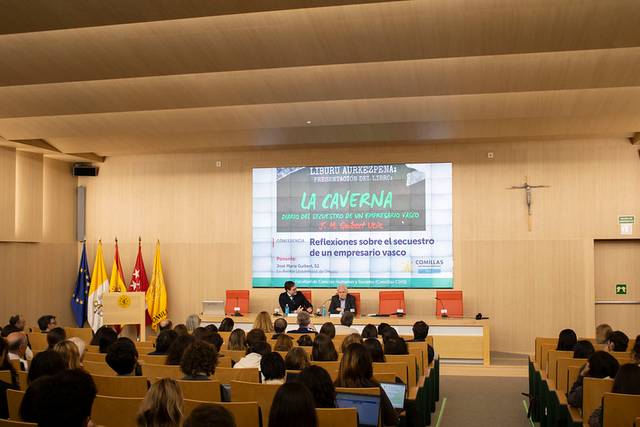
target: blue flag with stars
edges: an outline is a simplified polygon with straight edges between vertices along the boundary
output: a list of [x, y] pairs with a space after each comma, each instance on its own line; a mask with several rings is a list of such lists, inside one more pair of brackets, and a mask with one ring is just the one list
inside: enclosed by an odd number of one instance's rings
[[87, 312], [86, 307], [91, 279], [86, 252], [86, 242], [83, 242], [83, 249], [81, 258], [74, 292], [72, 297], [71, 304], [72, 311], [78, 327], [83, 327], [85, 322], [87, 319]]

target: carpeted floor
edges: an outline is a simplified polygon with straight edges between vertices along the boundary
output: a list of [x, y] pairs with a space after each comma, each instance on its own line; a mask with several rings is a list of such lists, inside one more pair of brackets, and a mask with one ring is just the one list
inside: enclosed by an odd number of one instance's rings
[[435, 426], [441, 406], [445, 397], [447, 398], [439, 427], [455, 427], [462, 426], [485, 427], [532, 427], [527, 419], [523, 403], [525, 397], [520, 394], [528, 390], [527, 378], [467, 376], [441, 376], [440, 381], [441, 386], [440, 401], [432, 420], [432, 426]]

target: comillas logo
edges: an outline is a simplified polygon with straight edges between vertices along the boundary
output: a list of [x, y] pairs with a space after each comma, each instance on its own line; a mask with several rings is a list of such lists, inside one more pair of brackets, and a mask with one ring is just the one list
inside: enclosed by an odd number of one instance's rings
[[444, 262], [443, 260], [439, 259], [418, 259], [414, 262], [419, 266], [425, 266], [429, 267], [438, 266], [442, 266]]

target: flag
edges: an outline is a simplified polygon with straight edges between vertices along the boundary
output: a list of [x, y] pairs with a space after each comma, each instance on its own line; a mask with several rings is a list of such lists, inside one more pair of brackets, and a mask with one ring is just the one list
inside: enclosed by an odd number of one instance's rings
[[83, 244], [83, 248], [74, 292], [72, 297], [71, 304], [72, 312], [78, 327], [83, 327], [85, 322], [87, 319], [87, 300], [91, 279], [86, 252], [86, 240]]
[[[139, 245], [138, 252], [130, 283], [128, 289], [129, 292], [146, 292], [149, 286], [141, 250], [141, 239], [139, 239]], [[147, 325], [151, 324], [151, 319], [147, 310], [146, 315], [146, 323]]]
[[102, 301], [102, 296], [109, 291], [109, 279], [106, 272], [101, 241], [99, 241], [93, 269], [93, 275], [91, 278], [91, 282], [88, 296], [87, 313], [87, 319], [89, 324], [94, 331], [97, 331], [103, 324]]
[[127, 291], [126, 287], [124, 283], [124, 278], [123, 271], [119, 255], [118, 242], [116, 237], [115, 242], [115, 252], [113, 265], [111, 274], [111, 278], [109, 284], [109, 292], [125, 292]]
[[154, 264], [151, 282], [146, 292], [147, 309], [152, 321], [152, 327], [155, 331], [159, 322], [167, 318], [167, 295], [166, 288], [163, 276], [162, 267], [160, 256], [160, 244], [158, 240], [156, 246], [156, 250], [154, 260]]

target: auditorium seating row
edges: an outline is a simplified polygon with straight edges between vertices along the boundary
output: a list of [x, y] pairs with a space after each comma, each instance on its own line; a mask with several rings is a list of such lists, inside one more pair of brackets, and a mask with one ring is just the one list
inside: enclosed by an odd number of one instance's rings
[[[570, 407], [567, 401], [567, 393], [578, 378], [580, 371], [587, 361], [586, 359], [574, 359], [572, 351], [556, 351], [558, 339], [538, 337], [535, 341], [535, 352], [533, 358], [529, 358], [529, 378], [530, 414], [533, 422], [539, 422], [541, 427], [558, 426], [577, 427], [587, 425], [590, 414], [602, 404], [604, 426], [632, 426], [637, 417], [640, 417], [640, 395], [627, 395], [610, 393], [613, 385], [613, 379], [584, 378], [583, 389], [583, 408]], [[632, 358], [630, 352], [610, 352], [621, 365], [632, 362]], [[593, 343], [596, 350], [604, 350], [604, 345], [596, 344], [595, 339], [585, 338]]]

